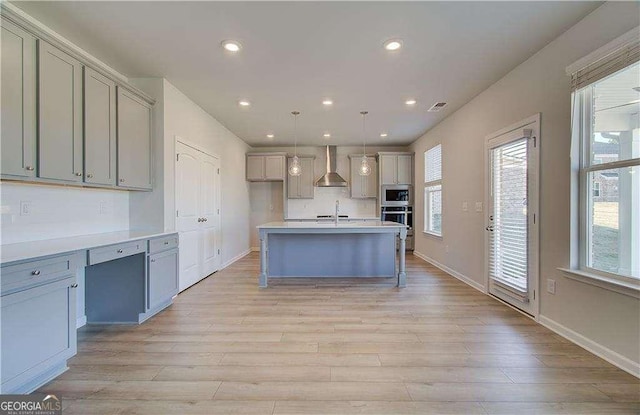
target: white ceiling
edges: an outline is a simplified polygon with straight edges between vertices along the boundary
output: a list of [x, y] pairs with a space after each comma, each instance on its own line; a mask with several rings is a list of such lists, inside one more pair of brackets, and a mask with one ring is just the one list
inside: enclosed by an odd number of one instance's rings
[[[362, 143], [362, 126], [359, 111], [368, 109], [367, 136], [369, 144], [409, 144], [601, 4], [592, 2], [330, 2], [92, 2], [18, 2], [14, 4], [129, 77], [164, 77], [250, 145], [287, 145], [293, 142], [292, 110], [300, 110], [298, 143], [311, 145], [334, 144], [345, 145]], [[232, 55], [222, 49], [219, 43], [226, 38], [238, 40], [244, 45], [240, 53]], [[381, 45], [389, 38], [403, 38], [404, 46], [399, 52], [389, 53]], [[449, 105], [438, 114], [426, 110], [437, 101], [446, 101]], [[416, 98], [418, 103], [413, 109], [403, 105], [406, 98]], [[250, 108], [239, 108], [237, 101], [246, 98], [252, 103]], [[321, 102], [325, 98], [334, 99], [333, 108], [324, 108]], [[266, 133], [275, 133], [275, 139], [267, 140]], [[388, 138], [379, 138], [380, 132], [388, 132]], [[325, 132], [331, 132], [331, 139], [322, 138]]]

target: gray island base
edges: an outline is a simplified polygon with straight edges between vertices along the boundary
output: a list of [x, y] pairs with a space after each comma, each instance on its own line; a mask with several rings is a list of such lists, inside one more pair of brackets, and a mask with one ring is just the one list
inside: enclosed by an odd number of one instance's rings
[[407, 231], [406, 226], [391, 222], [377, 222], [312, 223], [304, 222], [272, 222], [258, 226], [260, 241], [260, 265], [259, 286], [263, 288], [267, 287], [269, 278], [340, 277], [346, 278], [361, 277], [378, 277], [397, 278], [397, 287], [406, 287], [405, 246]]

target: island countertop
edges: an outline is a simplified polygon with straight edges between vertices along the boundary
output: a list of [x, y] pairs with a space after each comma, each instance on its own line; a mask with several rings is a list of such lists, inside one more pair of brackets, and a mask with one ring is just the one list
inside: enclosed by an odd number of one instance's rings
[[390, 229], [406, 228], [406, 226], [395, 222], [377, 220], [379, 221], [369, 221], [355, 222], [339, 221], [337, 224], [332, 221], [312, 222], [270, 222], [257, 226], [258, 229], [283, 229], [302, 230], [300, 229], [310, 230], [319, 229], [317, 230], [335, 229], [342, 230], [346, 233], [351, 229], [358, 229], [362, 230], [367, 229], [371, 229], [392, 228]]

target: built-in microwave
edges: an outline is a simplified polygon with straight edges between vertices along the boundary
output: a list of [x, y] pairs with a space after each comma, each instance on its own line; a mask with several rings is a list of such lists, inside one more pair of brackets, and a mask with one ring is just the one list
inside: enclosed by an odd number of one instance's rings
[[386, 186], [382, 186], [381, 193], [381, 206], [409, 206], [413, 204], [413, 197], [412, 186], [408, 185], [388, 185]]

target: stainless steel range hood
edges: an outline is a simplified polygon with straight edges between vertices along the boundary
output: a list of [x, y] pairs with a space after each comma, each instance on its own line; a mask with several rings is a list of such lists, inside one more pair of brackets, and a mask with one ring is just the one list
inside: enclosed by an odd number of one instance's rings
[[336, 171], [337, 165], [337, 150], [336, 146], [326, 146], [326, 160], [327, 170], [326, 174], [321, 177], [315, 184], [318, 187], [348, 187], [347, 181], [342, 178]]

